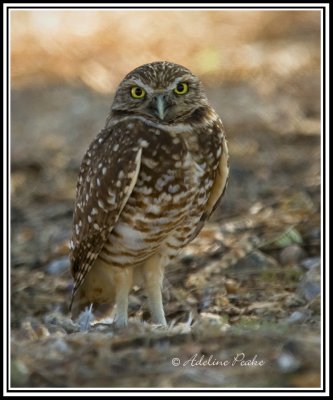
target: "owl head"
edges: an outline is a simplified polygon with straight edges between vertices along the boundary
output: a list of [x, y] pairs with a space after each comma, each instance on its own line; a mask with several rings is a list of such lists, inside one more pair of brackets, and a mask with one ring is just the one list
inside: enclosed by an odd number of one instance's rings
[[120, 84], [118, 88], [112, 105], [111, 112], [139, 115], [159, 123], [170, 123], [179, 121], [192, 114], [195, 110], [208, 104], [207, 98], [200, 80], [186, 68], [180, 65], [165, 61], [160, 61], [140, 66], [129, 73]]

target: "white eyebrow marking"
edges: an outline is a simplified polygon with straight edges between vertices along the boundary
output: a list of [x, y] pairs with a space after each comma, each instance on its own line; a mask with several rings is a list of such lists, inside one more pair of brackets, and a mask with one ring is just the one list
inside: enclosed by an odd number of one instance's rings
[[184, 81], [186, 81], [192, 78], [191, 75], [187, 74], [185, 75], [184, 75], [175, 79], [175, 81], [171, 83], [167, 88], [166, 86], [166, 90], [171, 90], [175, 89], [178, 83]]
[[155, 91], [149, 86], [148, 86], [142, 82], [139, 78], [135, 78], [135, 79], [130, 80], [135, 84], [141, 87], [142, 88], [149, 94], [153, 93]]
[[[192, 79], [192, 75], [188, 74], [186, 74], [182, 76], [175, 79], [170, 85], [163, 89], [166, 91], [169, 90], [173, 90], [177, 85], [180, 82], [186, 80]], [[130, 80], [137, 85], [144, 89], [147, 93], [147, 94], [151, 94], [155, 92], [155, 90], [143, 83], [140, 78], [135, 78]]]

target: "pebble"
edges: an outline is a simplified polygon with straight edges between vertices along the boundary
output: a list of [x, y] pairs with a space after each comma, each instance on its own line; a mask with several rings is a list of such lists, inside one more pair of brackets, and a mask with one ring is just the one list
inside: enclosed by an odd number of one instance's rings
[[225, 286], [228, 294], [234, 294], [238, 293], [240, 285], [238, 282], [233, 279], [226, 279], [225, 282]]
[[298, 286], [297, 291], [300, 295], [308, 301], [310, 301], [314, 299], [321, 292], [320, 279], [320, 272], [319, 267], [315, 268], [311, 268], [304, 276]]
[[320, 227], [316, 227], [318, 228], [314, 228], [309, 232], [307, 233], [306, 238], [307, 240], [316, 241], [319, 243], [319, 242], [321, 238], [321, 231]]
[[301, 246], [294, 244], [296, 245], [291, 245], [286, 247], [281, 250], [279, 255], [279, 259], [282, 265], [288, 265], [297, 263], [300, 260], [305, 257], [305, 253]]
[[279, 356], [277, 360], [277, 364], [280, 370], [285, 373], [289, 373], [294, 372], [298, 370], [300, 366], [300, 361], [295, 358], [291, 353], [287, 352], [282, 352], [280, 356]]
[[60, 258], [59, 259], [53, 260], [47, 265], [46, 270], [49, 274], [54, 275], [59, 275], [61, 274], [70, 268], [70, 262], [68, 257], [66, 256]]
[[305, 313], [300, 311], [293, 311], [290, 316], [285, 319], [285, 323], [290, 324], [295, 324], [303, 322], [306, 318], [307, 317]]
[[321, 259], [320, 257], [311, 257], [303, 260], [300, 264], [301, 267], [307, 270], [311, 270], [311, 269], [320, 267]]
[[271, 257], [267, 256], [259, 250], [256, 250], [246, 255], [246, 256], [239, 260], [233, 265], [231, 267], [232, 270], [236, 270], [242, 272], [256, 273], [270, 268], [277, 267], [278, 263]]
[[307, 301], [310, 301], [314, 299], [320, 292], [320, 284], [315, 282], [305, 282], [305, 283], [300, 285], [299, 289]]

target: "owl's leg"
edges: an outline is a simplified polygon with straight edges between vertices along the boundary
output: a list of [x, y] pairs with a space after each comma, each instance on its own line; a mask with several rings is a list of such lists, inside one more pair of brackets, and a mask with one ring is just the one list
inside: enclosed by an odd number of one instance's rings
[[143, 265], [142, 268], [143, 276], [146, 290], [153, 323], [162, 325], [166, 326], [167, 324], [164, 313], [162, 298], [162, 285], [164, 273], [164, 265], [162, 265], [162, 260], [161, 255], [157, 254], [148, 259]]
[[117, 327], [123, 327], [127, 325], [128, 321], [128, 299], [129, 293], [131, 289], [133, 280], [133, 269], [130, 267], [124, 267], [120, 268], [114, 267], [113, 266], [114, 280], [116, 291], [115, 304], [116, 302], [116, 312], [115, 323]]

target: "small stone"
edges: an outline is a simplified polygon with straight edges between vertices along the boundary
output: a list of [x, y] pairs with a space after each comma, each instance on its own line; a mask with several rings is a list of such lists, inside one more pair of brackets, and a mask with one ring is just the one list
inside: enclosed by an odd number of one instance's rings
[[307, 301], [310, 301], [314, 299], [320, 292], [320, 284], [315, 282], [305, 282], [302, 286], [301, 284], [300, 290], [303, 295]]
[[54, 275], [59, 275], [70, 268], [70, 262], [68, 257], [66, 256], [52, 261], [47, 265], [46, 270], [49, 274]]
[[297, 289], [297, 292], [304, 298], [308, 301], [310, 301], [314, 299], [321, 292], [320, 279], [320, 271], [319, 267], [315, 268], [312, 268], [305, 274], [300, 283]]
[[296, 245], [292, 245], [288, 246], [281, 250], [280, 255], [279, 253], [279, 258], [282, 265], [288, 265], [297, 263], [300, 259], [304, 258], [305, 254], [305, 253], [301, 246], [294, 244]]
[[238, 292], [239, 286], [240, 286], [238, 282], [233, 279], [226, 279], [225, 283], [225, 287], [227, 291], [228, 294], [236, 294]]
[[300, 264], [301, 267], [307, 270], [320, 267], [321, 260], [320, 257], [311, 257], [303, 260]]
[[285, 322], [288, 324], [296, 324], [302, 322], [306, 319], [306, 314], [303, 312], [298, 311], [294, 311], [288, 318], [286, 318]]
[[273, 268], [278, 266], [278, 264], [273, 258], [266, 255], [259, 250], [255, 250], [236, 262], [235, 264], [231, 266], [232, 270], [236, 270], [243, 273], [257, 273], [268, 269]]
[[307, 233], [306, 238], [308, 240], [314, 241], [318, 241], [319, 243], [321, 236], [321, 231], [320, 227], [316, 227], [318, 228], [314, 228], [309, 232]]
[[280, 356], [278, 357], [277, 362], [279, 369], [284, 373], [289, 373], [294, 372], [298, 370], [300, 366], [300, 362], [291, 353], [287, 352], [282, 352]]

